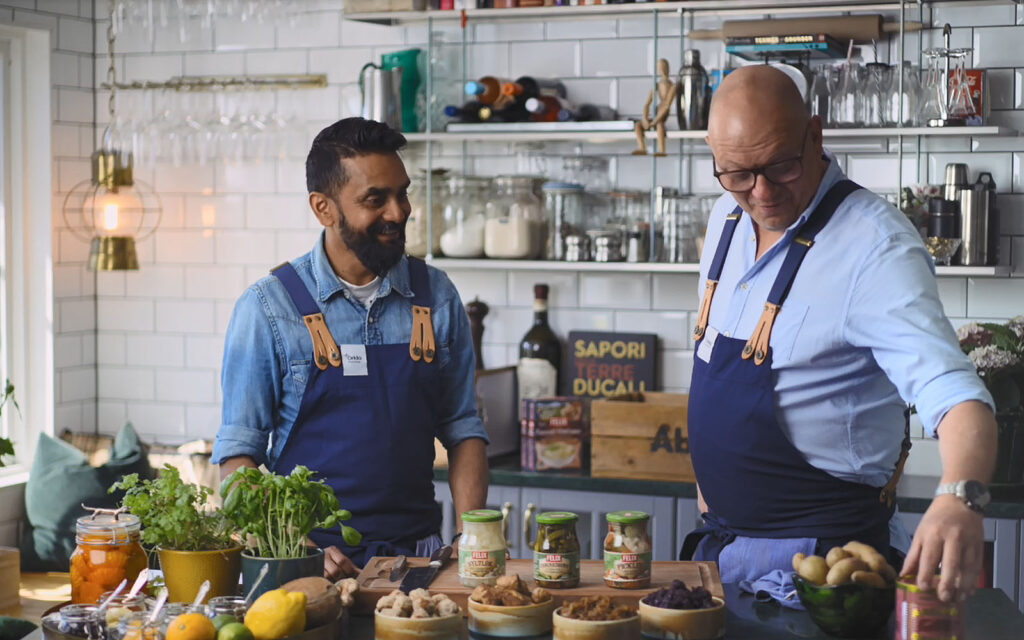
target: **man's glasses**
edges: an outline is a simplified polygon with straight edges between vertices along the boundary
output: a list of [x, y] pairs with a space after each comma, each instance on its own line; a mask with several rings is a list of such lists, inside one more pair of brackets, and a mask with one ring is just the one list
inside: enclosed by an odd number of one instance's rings
[[[723, 188], [731, 192], [745, 192], [753, 189], [756, 183], [757, 176], [760, 175], [773, 184], [782, 185], [798, 180], [803, 175], [803, 166], [802, 161], [804, 153], [797, 156], [760, 167], [722, 172], [718, 171], [713, 157], [714, 175], [718, 180]], [[810, 127], [808, 126], [803, 140], [802, 147], [806, 145], [807, 135]]]

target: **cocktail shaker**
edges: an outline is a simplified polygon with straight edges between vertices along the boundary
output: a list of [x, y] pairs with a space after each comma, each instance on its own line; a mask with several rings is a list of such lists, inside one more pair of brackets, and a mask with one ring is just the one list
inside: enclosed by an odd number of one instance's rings
[[695, 49], [691, 49], [684, 52], [684, 62], [678, 76], [676, 103], [678, 125], [681, 130], [700, 130], [707, 128], [707, 118], [710, 96], [707, 71], [700, 65], [700, 51]]

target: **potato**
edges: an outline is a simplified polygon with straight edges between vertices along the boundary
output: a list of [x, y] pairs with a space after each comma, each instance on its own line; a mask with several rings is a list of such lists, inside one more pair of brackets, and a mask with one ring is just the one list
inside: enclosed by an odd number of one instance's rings
[[852, 556], [852, 554], [841, 547], [832, 547], [826, 556], [826, 562], [830, 568], [835, 565], [838, 561]]
[[897, 576], [897, 572], [892, 566], [886, 563], [881, 567], [877, 571], [886, 582], [886, 583], [890, 585], [894, 584]]
[[801, 577], [810, 582], [817, 585], [825, 584], [828, 568], [824, 558], [812, 555], [804, 558], [801, 562], [797, 571]]
[[799, 572], [799, 566], [802, 561], [807, 557], [803, 552], [794, 554], [792, 561], [793, 570]]
[[879, 566], [885, 563], [885, 558], [876, 549], [869, 545], [855, 541], [852, 541], [844, 545], [843, 549], [853, 556], [859, 558], [871, 567], [873, 571], [877, 571]]
[[879, 588], [884, 588], [888, 585], [883, 577], [873, 571], [854, 571], [850, 577], [853, 582]]
[[848, 582], [852, 573], [856, 571], [865, 571], [869, 570], [868, 565], [858, 558], [850, 557], [839, 561], [827, 571], [826, 582], [830, 585], [838, 585]]

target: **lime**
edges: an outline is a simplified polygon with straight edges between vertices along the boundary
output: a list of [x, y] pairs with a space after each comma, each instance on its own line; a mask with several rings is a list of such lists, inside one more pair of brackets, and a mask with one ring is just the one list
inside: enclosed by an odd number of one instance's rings
[[231, 623], [237, 623], [238, 621], [236, 617], [230, 614], [222, 614], [215, 616], [212, 620], [215, 629], [219, 632], [224, 625]]
[[216, 640], [254, 640], [253, 633], [244, 624], [237, 622], [229, 622], [219, 629]]

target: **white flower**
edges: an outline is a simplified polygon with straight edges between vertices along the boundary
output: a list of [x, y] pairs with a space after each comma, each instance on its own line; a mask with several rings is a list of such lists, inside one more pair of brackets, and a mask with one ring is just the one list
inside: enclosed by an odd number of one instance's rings
[[991, 338], [991, 333], [988, 329], [975, 322], [961, 326], [957, 331], [958, 340], [962, 343], [967, 343], [979, 345], [988, 344]]
[[1019, 315], [1008, 321], [1007, 326], [1019, 339], [1024, 340], [1024, 315]]
[[1020, 363], [1020, 358], [1014, 354], [1010, 352], [993, 345], [988, 345], [972, 350], [968, 355], [969, 358], [980, 373], [989, 373], [997, 371], [1004, 368], [1016, 365]]

